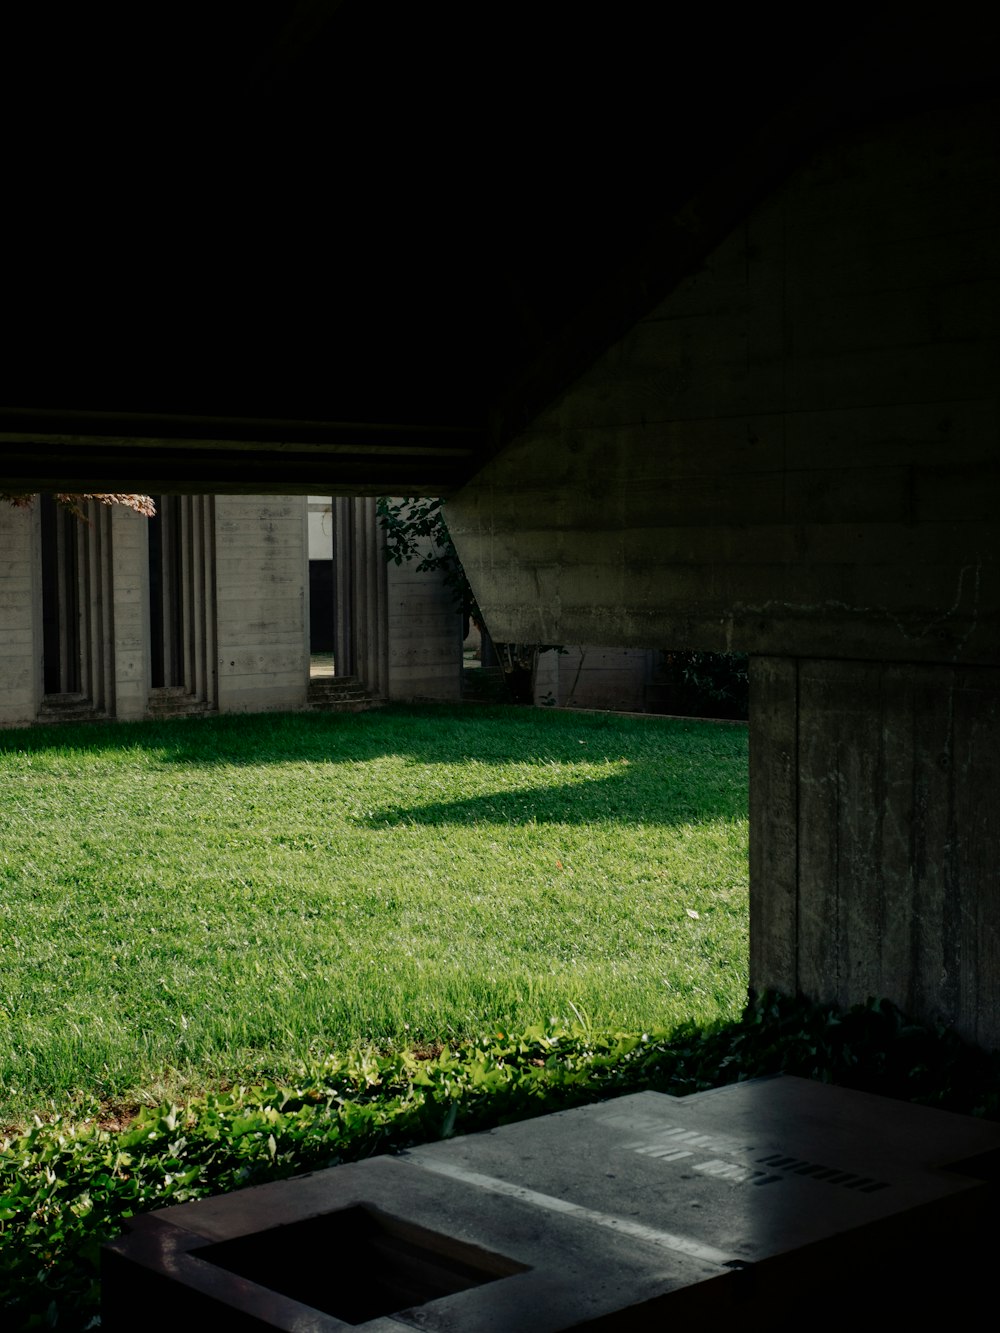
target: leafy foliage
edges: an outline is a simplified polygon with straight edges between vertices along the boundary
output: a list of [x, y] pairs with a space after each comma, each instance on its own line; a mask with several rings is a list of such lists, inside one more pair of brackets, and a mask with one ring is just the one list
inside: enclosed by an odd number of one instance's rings
[[665, 651], [661, 653], [656, 679], [660, 698], [658, 711], [688, 716], [740, 719], [748, 718], [749, 700], [748, 656], [743, 653], [717, 653], [694, 651]]
[[379, 497], [376, 503], [376, 512], [385, 536], [385, 559], [398, 565], [417, 559], [417, 572], [439, 572], [454, 596], [458, 608], [481, 624], [482, 616], [447, 527], [443, 512], [443, 500], [414, 497], [397, 498]]
[[143, 1110], [120, 1132], [58, 1118], [5, 1142], [0, 1149], [0, 1307], [6, 1328], [86, 1328], [97, 1310], [99, 1246], [137, 1212], [488, 1127], [646, 1088], [682, 1095], [756, 1076], [787, 1072], [974, 1114], [1000, 1118], [1000, 1058], [964, 1045], [953, 1032], [913, 1024], [887, 1001], [870, 1001], [847, 1012], [768, 994], [752, 1000], [738, 1022], [702, 1029], [692, 1025], [671, 1033], [594, 1034], [584, 1027], [535, 1027], [517, 1036], [501, 1032], [451, 1048], [383, 1054], [366, 1049], [330, 1058], [285, 1087], [268, 1082], [210, 1093], [182, 1107], [171, 1103]]
[[[83, 506], [87, 501], [94, 501], [108, 506], [119, 505], [128, 508], [146, 517], [155, 517], [155, 504], [150, 496], [142, 494], [106, 493], [54, 493], [53, 497], [56, 503], [67, 509], [78, 517], [83, 518]], [[0, 493], [0, 502], [6, 502], [16, 508], [31, 508], [36, 495], [28, 493]]]

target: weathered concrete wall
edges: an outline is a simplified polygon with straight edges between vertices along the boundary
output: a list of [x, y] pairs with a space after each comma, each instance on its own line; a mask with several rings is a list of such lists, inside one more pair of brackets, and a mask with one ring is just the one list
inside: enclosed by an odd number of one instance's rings
[[983, 1044], [1000, 1045], [1000, 943], [996, 883], [1000, 818], [994, 800], [999, 743], [1000, 587], [998, 401], [1000, 350], [1000, 174], [995, 170], [1000, 115], [995, 106], [930, 112], [858, 133], [821, 151], [712, 255], [708, 262], [559, 397], [448, 506], [449, 527], [497, 638], [748, 651], [757, 655], [751, 711], [752, 982], [848, 1002], [882, 992], [919, 1015], [946, 1017]]
[[308, 561], [306, 501], [304, 497], [262, 496], [220, 496], [216, 498], [216, 608], [219, 711], [257, 711], [304, 707], [308, 680]]
[[456, 701], [461, 698], [462, 662], [462, 619], [452, 591], [445, 584], [441, 575], [431, 571], [417, 572], [415, 561], [400, 565], [388, 564], [386, 574], [388, 649], [388, 697], [392, 700], [423, 700]]
[[17, 510], [0, 503], [0, 725], [24, 724], [34, 720], [41, 700], [42, 685], [40, 536], [37, 510]]
[[992, 668], [755, 658], [751, 662], [751, 964], [756, 984], [847, 1003], [886, 993], [911, 1012], [945, 1020], [984, 1045], [1000, 1045], [1000, 895], [997, 889], [1000, 842], [995, 796], [1000, 786], [1000, 671]]
[[110, 711], [123, 721], [145, 716], [149, 694], [149, 603], [148, 570], [148, 519], [120, 506], [109, 510], [111, 541], [113, 603], [113, 661], [111, 674], [114, 684]]
[[552, 651], [540, 654], [535, 679], [535, 703], [542, 704], [553, 702], [558, 706], [617, 711], [645, 711], [652, 653], [641, 649], [622, 649], [591, 645], [567, 647], [562, 653]]
[[1000, 567], [995, 528], [1000, 489], [996, 366], [1000, 360], [1000, 174], [996, 173], [996, 109], [924, 116], [831, 146], [734, 233], [705, 266], [609, 351], [447, 506], [449, 526], [497, 640], [662, 646], [875, 659], [986, 662], [997, 661]]

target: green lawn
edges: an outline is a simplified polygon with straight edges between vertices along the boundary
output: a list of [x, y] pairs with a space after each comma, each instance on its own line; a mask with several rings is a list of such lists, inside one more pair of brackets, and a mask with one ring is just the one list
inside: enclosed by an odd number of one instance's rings
[[170, 1094], [263, 1070], [282, 1078], [316, 1054], [370, 1041], [384, 1048], [579, 1018], [596, 1029], [638, 1029], [737, 1016], [745, 997], [747, 949], [747, 735], [742, 726], [503, 708], [444, 709], [427, 706], [351, 715], [273, 715], [0, 733], [0, 1125], [83, 1098]]

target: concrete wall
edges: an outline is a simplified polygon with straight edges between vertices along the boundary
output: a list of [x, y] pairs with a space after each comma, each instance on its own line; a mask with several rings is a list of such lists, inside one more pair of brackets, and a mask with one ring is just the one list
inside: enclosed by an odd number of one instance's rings
[[42, 689], [41, 666], [41, 587], [39, 518], [36, 510], [15, 509], [0, 502], [0, 725], [18, 725], [34, 720], [38, 710]]
[[448, 524], [496, 638], [748, 651], [756, 656], [752, 708], [752, 982], [850, 1002], [879, 991], [923, 1016], [948, 1018], [982, 1043], [1000, 1044], [996, 869], [1000, 859], [1000, 814], [982, 795], [993, 789], [1000, 738], [996, 666], [1000, 665], [998, 378], [1000, 359], [1000, 173], [996, 171], [997, 106], [929, 112], [843, 138], [822, 151], [721, 245], [708, 262], [562, 394], [448, 506]]
[[983, 1045], [997, 1045], [1000, 1028], [1000, 895], [996, 890], [1000, 851], [996, 799], [1000, 783], [1000, 671], [993, 668], [756, 658], [751, 661], [751, 864], [752, 972], [786, 992], [819, 995], [845, 1003], [887, 993], [908, 1011], [943, 1019]]
[[[81, 576], [91, 593], [83, 614], [81, 638], [86, 658], [83, 671], [86, 690], [98, 708], [110, 716], [129, 718], [143, 716], [148, 695], [147, 635], [148, 599], [145, 576], [146, 520], [129, 510], [88, 505], [87, 524], [75, 532], [80, 541]], [[36, 721], [43, 698], [43, 645], [40, 517], [37, 504], [27, 511], [0, 505], [0, 725], [23, 725]]]
[[1000, 492], [996, 366], [1000, 363], [1000, 181], [995, 158], [997, 114], [931, 114], [838, 144], [824, 152], [732, 235], [689, 280], [614, 346], [447, 506], [448, 523], [496, 639], [964, 662], [996, 660], [1000, 580], [995, 522]]
[[308, 543], [306, 503], [303, 497], [267, 496], [218, 496], [215, 501], [217, 662], [219, 711], [255, 711], [303, 708], [308, 684]]
[[539, 704], [553, 703], [558, 706], [617, 711], [646, 711], [648, 686], [654, 654], [639, 648], [622, 649], [597, 645], [568, 646], [563, 652], [550, 651], [540, 654], [535, 679], [535, 702]]
[[462, 617], [453, 594], [439, 574], [429, 571], [417, 572], [415, 561], [397, 566], [389, 562], [386, 572], [386, 592], [388, 625], [388, 698], [392, 700], [423, 700], [456, 701], [461, 697], [462, 664]]
[[112, 547], [114, 716], [124, 720], [138, 719], [145, 715], [149, 696], [149, 646], [148, 520], [132, 511], [117, 506], [108, 511]]

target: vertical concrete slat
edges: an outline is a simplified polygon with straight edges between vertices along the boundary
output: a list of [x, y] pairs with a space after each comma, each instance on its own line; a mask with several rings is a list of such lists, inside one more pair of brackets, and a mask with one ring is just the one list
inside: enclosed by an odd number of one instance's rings
[[189, 609], [189, 647], [191, 683], [190, 690], [196, 700], [203, 701], [205, 697], [206, 665], [205, 658], [205, 603], [204, 594], [205, 572], [205, 521], [202, 497], [189, 497], [190, 529], [190, 574], [188, 582], [190, 604]]
[[31, 674], [31, 694], [27, 716], [22, 720], [34, 720], [38, 714], [44, 694], [44, 630], [42, 561], [41, 538], [42, 534], [40, 504], [36, 504], [31, 510], [29, 543], [31, 578], [31, 611], [30, 622], [32, 667]]
[[86, 673], [85, 636], [86, 601], [80, 606], [86, 585], [85, 534], [83, 527], [71, 522], [67, 514], [57, 508], [55, 522], [56, 542], [59, 660], [59, 693], [80, 691], [89, 694], [88, 681], [84, 679]]
[[0, 502], [0, 599], [2, 622], [0, 626], [0, 725], [21, 725], [34, 721], [41, 705], [44, 688], [44, 634], [42, 612], [42, 553], [40, 503], [28, 508], [15, 508]]
[[309, 496], [301, 511], [301, 532], [300, 539], [306, 562], [306, 575], [303, 586], [303, 622], [306, 639], [302, 665], [303, 675], [303, 688], [307, 698], [311, 676], [312, 638], [311, 628], [312, 624], [312, 602], [310, 550], [310, 509]]
[[752, 657], [750, 667], [750, 985], [758, 993], [771, 988], [794, 995], [798, 988], [798, 847], [797, 843], [798, 765], [798, 664], [795, 659]]
[[382, 552], [382, 534], [377, 515], [375, 498], [368, 497], [358, 500], [361, 533], [360, 566], [363, 574], [367, 629], [365, 685], [375, 698], [385, 698], [387, 691], [388, 661], [387, 634], [387, 586], [385, 564]]
[[370, 675], [370, 664], [369, 659], [370, 643], [368, 619], [369, 607], [367, 597], [367, 571], [364, 566], [365, 535], [364, 526], [364, 514], [360, 500], [353, 500], [352, 505], [353, 510], [351, 563], [352, 579], [352, 637], [354, 664], [354, 671], [367, 687]]
[[112, 515], [110, 507], [100, 506], [98, 520], [99, 527], [98, 546], [102, 612], [101, 619], [101, 633], [98, 649], [100, 668], [100, 681], [101, 709], [114, 717], [116, 710], [116, 662], [115, 658], [116, 586], [114, 566], [114, 549]]
[[100, 708], [97, 648], [99, 642], [102, 609], [97, 565], [96, 561], [94, 528], [97, 506], [96, 502], [89, 502], [86, 510], [87, 522], [79, 526], [77, 539], [82, 577], [80, 586], [79, 607], [81, 653], [81, 691], [91, 702], [95, 708]]
[[798, 919], [798, 978], [801, 991], [819, 1001], [837, 1000], [843, 993], [843, 972], [839, 833], [843, 800], [842, 748], [843, 744], [838, 706], [845, 692], [842, 680], [830, 678], [828, 661], [803, 660], [799, 666], [798, 791], [799, 878]]
[[1000, 671], [955, 669], [952, 690], [952, 749], [947, 774], [955, 835], [956, 880], [962, 897], [955, 905], [955, 942], [961, 965], [957, 996], [957, 1026], [987, 1049], [1000, 1047], [1000, 886], [997, 881], [1000, 864], [1000, 818], [997, 795], [1000, 790]]
[[952, 668], [902, 663], [891, 672], [899, 681], [895, 725], [908, 728], [913, 738], [911, 775], [913, 822], [910, 858], [903, 869], [910, 885], [913, 952], [910, 988], [914, 1013], [952, 1023], [958, 1020], [958, 993], [962, 960], [957, 948], [957, 914], [960, 910], [961, 889], [955, 860], [952, 779], [947, 773], [953, 746], [953, 723], [951, 702]]
[[197, 623], [196, 590], [197, 583], [195, 566], [194, 497], [184, 496], [177, 500], [180, 513], [180, 541], [181, 577], [179, 583], [181, 599], [183, 673], [181, 683], [187, 693], [197, 696], [196, 677], [197, 673], [196, 644]]
[[880, 743], [884, 766], [880, 843], [883, 900], [882, 971], [881, 994], [894, 996], [899, 1004], [911, 1010], [916, 1003], [921, 945], [921, 916], [933, 910], [932, 902], [918, 909], [922, 889], [914, 851], [919, 824], [918, 813], [919, 752], [917, 734], [919, 724], [919, 691], [915, 695], [911, 670], [896, 664], [888, 664], [882, 672], [882, 706]]
[[831, 663], [830, 676], [837, 681], [839, 736], [838, 870], [840, 987], [837, 998], [847, 1004], [852, 996], [878, 996], [885, 993], [883, 973], [884, 919], [884, 868], [882, 834], [885, 770], [882, 742], [883, 722], [882, 666], [878, 664]]
[[214, 495], [202, 498], [204, 528], [203, 601], [205, 610], [204, 665], [205, 676], [204, 699], [213, 706], [218, 705], [218, 678], [217, 577], [217, 559], [215, 501]]
[[354, 621], [353, 600], [354, 502], [350, 497], [333, 497], [332, 505], [333, 515], [334, 639], [334, 669], [337, 676], [353, 675], [356, 671], [355, 648], [352, 631]]
[[113, 617], [110, 651], [112, 694], [111, 710], [116, 718], [138, 719], [146, 713], [150, 684], [149, 586], [149, 520], [119, 505], [107, 509], [107, 520], [110, 533], [109, 560], [113, 593]]

